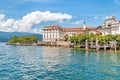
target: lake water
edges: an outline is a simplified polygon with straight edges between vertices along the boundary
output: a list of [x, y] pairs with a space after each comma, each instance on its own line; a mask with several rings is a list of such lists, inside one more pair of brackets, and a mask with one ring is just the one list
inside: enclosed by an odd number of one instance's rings
[[97, 53], [93, 51], [85, 52], [84, 50], [65, 48], [59, 48], [49, 47], [31, 46], [15, 46], [5, 45], [5, 43], [0, 43], [0, 80], [120, 80], [120, 54], [118, 53], [101, 52]]

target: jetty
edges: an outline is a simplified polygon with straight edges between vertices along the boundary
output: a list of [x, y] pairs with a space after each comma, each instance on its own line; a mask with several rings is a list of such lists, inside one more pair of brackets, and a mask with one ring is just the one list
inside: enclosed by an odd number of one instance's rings
[[116, 40], [112, 41], [108, 41], [108, 43], [104, 44], [99, 44], [97, 39], [96, 37], [96, 41], [93, 43], [94, 42], [88, 43], [87, 39], [85, 42], [85, 50], [88, 50], [88, 48], [92, 49], [96, 49], [97, 52], [101, 49], [105, 51], [109, 49], [113, 49], [116, 53], [117, 48], [117, 44]]

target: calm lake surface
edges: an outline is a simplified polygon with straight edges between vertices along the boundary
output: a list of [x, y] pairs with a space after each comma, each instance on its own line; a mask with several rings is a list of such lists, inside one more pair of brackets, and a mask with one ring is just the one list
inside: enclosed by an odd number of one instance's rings
[[0, 80], [120, 80], [120, 53], [116, 53], [102, 52], [97, 53], [93, 51], [85, 52], [84, 50], [65, 48], [59, 48], [49, 47], [31, 46], [15, 46], [5, 45], [5, 43], [0, 43]]

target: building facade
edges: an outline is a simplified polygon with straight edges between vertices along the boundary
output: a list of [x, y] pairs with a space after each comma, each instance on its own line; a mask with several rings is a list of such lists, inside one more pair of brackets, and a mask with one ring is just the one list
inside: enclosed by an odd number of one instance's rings
[[56, 25], [50, 25], [52, 26], [47, 26], [43, 28], [43, 41], [49, 42], [54, 41], [59, 41], [63, 40], [65, 35], [67, 34], [69, 37], [74, 35], [78, 35], [84, 33], [84, 31], [89, 30], [91, 30], [95, 28], [93, 27], [85, 26], [85, 25], [81, 27], [71, 28], [66, 28]]
[[43, 32], [43, 41], [56, 41], [62, 38], [64, 34], [62, 30], [62, 27], [55, 25], [51, 25], [53, 26], [48, 26], [44, 27]]
[[115, 16], [110, 16], [110, 17], [106, 19], [106, 20], [102, 25], [102, 32], [101, 30], [102, 34], [103, 35], [113, 34], [112, 35], [120, 34], [120, 21], [117, 21], [115, 18]]

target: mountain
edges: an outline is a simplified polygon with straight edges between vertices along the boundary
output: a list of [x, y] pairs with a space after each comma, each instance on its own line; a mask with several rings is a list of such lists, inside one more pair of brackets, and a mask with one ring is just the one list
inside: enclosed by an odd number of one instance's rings
[[17, 36], [34, 36], [38, 37], [39, 40], [42, 41], [42, 35], [41, 34], [33, 33], [21, 32], [0, 32], [0, 42], [8, 42], [12, 37], [16, 35]]

